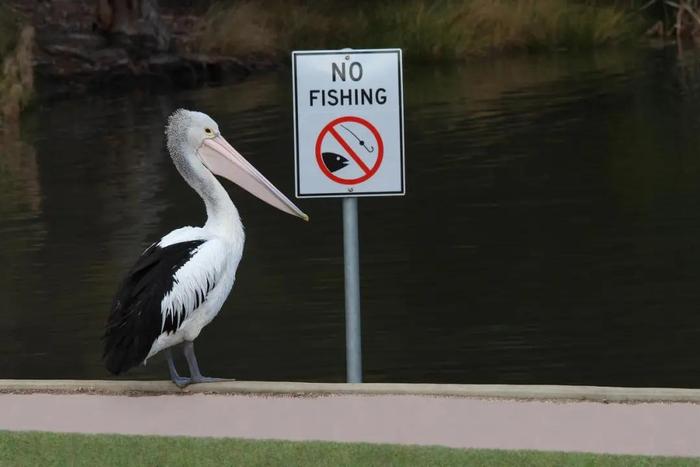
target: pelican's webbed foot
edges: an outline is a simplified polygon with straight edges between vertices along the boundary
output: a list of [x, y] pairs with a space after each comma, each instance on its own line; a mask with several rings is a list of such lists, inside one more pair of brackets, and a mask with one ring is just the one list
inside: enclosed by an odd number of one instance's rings
[[226, 379], [222, 378], [208, 377], [200, 375], [196, 376], [191, 377], [191, 383], [211, 383], [225, 381], [233, 381], [233, 379]]
[[194, 382], [191, 378], [179, 376], [175, 378], [171, 378], [172, 382], [180, 388], [183, 388]]

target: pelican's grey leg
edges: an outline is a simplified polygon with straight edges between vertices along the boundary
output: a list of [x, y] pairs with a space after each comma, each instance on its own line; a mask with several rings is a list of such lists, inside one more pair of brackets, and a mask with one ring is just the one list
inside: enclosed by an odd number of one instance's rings
[[216, 378], [206, 377], [201, 374], [196, 357], [194, 351], [193, 341], [186, 341], [183, 345], [183, 352], [188, 363], [192, 383], [206, 383], [211, 382], [224, 381], [220, 378]]
[[165, 350], [166, 359], [167, 361], [171, 379], [178, 387], [184, 387], [191, 383], [190, 378], [184, 377], [179, 376], [175, 365], [171, 350], [170, 348]]

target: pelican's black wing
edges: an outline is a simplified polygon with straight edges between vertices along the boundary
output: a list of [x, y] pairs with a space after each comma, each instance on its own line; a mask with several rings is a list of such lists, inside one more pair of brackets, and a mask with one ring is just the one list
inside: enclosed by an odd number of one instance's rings
[[151, 245], [139, 258], [124, 280], [114, 298], [104, 336], [105, 343], [103, 357], [107, 369], [114, 374], [119, 374], [143, 362], [147, 356], [154, 342], [163, 331], [167, 332], [176, 330], [182, 322], [171, 317], [164, 323], [161, 308], [162, 300], [173, 288], [176, 283], [175, 273], [188, 262], [205, 240], [192, 240], [161, 247], [156, 244]]

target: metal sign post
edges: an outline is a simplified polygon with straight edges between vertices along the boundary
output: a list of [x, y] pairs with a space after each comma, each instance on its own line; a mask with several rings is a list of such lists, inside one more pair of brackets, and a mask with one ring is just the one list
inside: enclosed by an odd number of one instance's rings
[[293, 77], [295, 159], [295, 193], [298, 198], [317, 197], [343, 197], [343, 209], [346, 337], [347, 382], [362, 383], [359, 254], [357, 207], [357, 197], [401, 195], [405, 194], [402, 60], [401, 49], [377, 49], [365, 50], [345, 49], [332, 51], [296, 51], [292, 53]]
[[360, 302], [359, 247], [357, 209], [357, 198], [351, 197], [344, 197], [343, 202], [344, 266], [345, 282], [346, 347], [347, 383], [362, 383], [362, 378], [361, 325]]

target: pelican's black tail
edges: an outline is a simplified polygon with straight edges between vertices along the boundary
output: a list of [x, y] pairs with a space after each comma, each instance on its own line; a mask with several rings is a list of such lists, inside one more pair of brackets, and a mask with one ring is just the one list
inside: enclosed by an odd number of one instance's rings
[[202, 244], [205, 240], [195, 240], [175, 244], [162, 248], [155, 243], [145, 251], [127, 275], [115, 296], [105, 330], [103, 359], [107, 370], [116, 375], [142, 363], [148, 355], [153, 344], [161, 333], [162, 324], [161, 301], [173, 288], [175, 272], [188, 261], [196, 248]]

